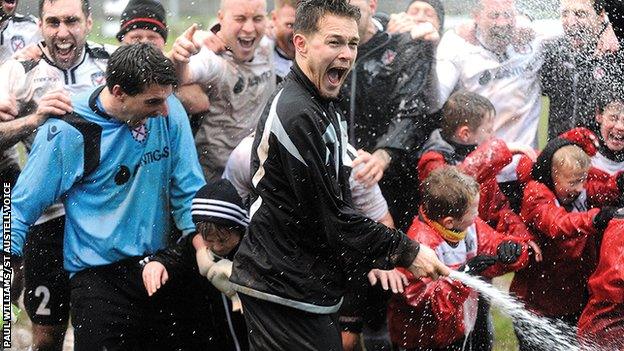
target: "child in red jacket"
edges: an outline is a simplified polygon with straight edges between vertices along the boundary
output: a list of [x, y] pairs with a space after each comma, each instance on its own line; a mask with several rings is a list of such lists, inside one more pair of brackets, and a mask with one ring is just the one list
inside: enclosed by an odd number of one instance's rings
[[[442, 261], [452, 269], [463, 270], [486, 277], [492, 277], [522, 268], [527, 264], [529, 257], [529, 248], [524, 239], [498, 233], [478, 217], [479, 185], [474, 179], [451, 166], [445, 166], [433, 171], [423, 184], [422, 204], [419, 212], [408, 232], [408, 236], [431, 247]], [[477, 293], [460, 282], [445, 278], [437, 280], [425, 279], [417, 279], [405, 270], [409, 283], [402, 294], [394, 295], [389, 306], [389, 319], [391, 339], [401, 350], [461, 350], [473, 329], [476, 318], [478, 298]]]
[[612, 220], [605, 231], [600, 248], [600, 253], [598, 266], [594, 273], [590, 276], [588, 285], [590, 294], [589, 301], [580, 318], [578, 325], [578, 335], [582, 339], [588, 340], [602, 349], [615, 350], [624, 350], [624, 270], [622, 266], [624, 262], [624, 220]]
[[[600, 235], [616, 212], [607, 200], [617, 199], [621, 193], [617, 184], [623, 182], [615, 177], [599, 181], [587, 178], [591, 165], [589, 156], [576, 144], [566, 139], [556, 138], [549, 142], [538, 158], [532, 169], [532, 180], [525, 186], [521, 214], [543, 252], [543, 261], [532, 263], [515, 275], [510, 289], [526, 302], [527, 307], [540, 314], [576, 325], [579, 316], [588, 299], [586, 291], [588, 277], [595, 268]], [[539, 350], [541, 345], [529, 345], [519, 333], [520, 350]]]
[[456, 165], [465, 173], [475, 178], [480, 186], [479, 217], [500, 232], [526, 237], [529, 236], [527, 229], [520, 217], [512, 211], [509, 201], [501, 190], [497, 181], [497, 175], [512, 162], [514, 154], [525, 153], [534, 158], [534, 152], [531, 148], [512, 144], [507, 144], [502, 140], [493, 138], [493, 122], [495, 114], [495, 109], [489, 100], [477, 94], [461, 90], [451, 95], [442, 110], [442, 116], [441, 128], [435, 130], [423, 146], [418, 166], [419, 178], [421, 182], [434, 170], [446, 164]]

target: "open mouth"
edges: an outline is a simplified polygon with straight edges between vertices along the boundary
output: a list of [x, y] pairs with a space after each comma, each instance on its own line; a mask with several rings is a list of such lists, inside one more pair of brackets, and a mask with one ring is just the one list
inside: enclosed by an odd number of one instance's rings
[[75, 49], [75, 45], [72, 43], [65, 42], [63, 43], [55, 43], [54, 46], [55, 51], [57, 56], [64, 57], [62, 58], [67, 58], [72, 55]]
[[238, 42], [241, 47], [245, 49], [251, 49], [253, 46], [256, 40], [255, 38], [247, 39], [242, 38], [238, 38]]
[[330, 83], [334, 85], [338, 85], [341, 81], [348, 71], [348, 69], [344, 67], [333, 67], [327, 70], [327, 77]]

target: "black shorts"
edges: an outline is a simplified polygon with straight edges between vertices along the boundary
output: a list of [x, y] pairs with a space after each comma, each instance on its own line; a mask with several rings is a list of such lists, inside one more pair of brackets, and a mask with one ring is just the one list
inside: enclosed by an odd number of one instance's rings
[[205, 316], [198, 315], [200, 303], [185, 279], [170, 279], [154, 296], [148, 297], [142, 279], [142, 268], [139, 264], [140, 257], [125, 260], [109, 265], [91, 268], [78, 272], [70, 279], [71, 293], [71, 314], [75, 340], [74, 351], [112, 350], [205, 350], [209, 348], [207, 337], [206, 325], [201, 322], [200, 318]]
[[62, 325], [67, 323], [69, 315], [70, 292], [69, 285], [69, 276], [63, 267], [63, 247], [65, 216], [63, 216], [32, 227], [27, 236], [24, 251], [24, 283], [25, 288], [24, 303], [27, 312], [33, 323], [41, 325]]
[[343, 350], [337, 318], [337, 314], [330, 315], [326, 314], [315, 314], [259, 299], [239, 293], [249, 334], [250, 351], [262, 351], [266, 350], [281, 351], [336, 351]]

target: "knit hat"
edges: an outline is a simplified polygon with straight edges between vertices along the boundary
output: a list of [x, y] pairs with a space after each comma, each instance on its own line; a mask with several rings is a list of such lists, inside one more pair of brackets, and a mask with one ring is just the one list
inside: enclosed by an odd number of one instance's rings
[[445, 13], [443, 5], [441, 1], [439, 0], [414, 0], [409, 3], [408, 8], [415, 2], [420, 1], [428, 4], [431, 5], [436, 12], [440, 24], [440, 28], [439, 32], [441, 33], [443, 32], [444, 24]]
[[538, 157], [532, 168], [532, 175], [533, 179], [548, 186], [550, 189], [554, 189], [554, 182], [552, 178], [552, 158], [557, 151], [565, 146], [572, 145], [577, 145], [573, 142], [563, 138], [554, 138], [547, 144]]
[[239, 228], [243, 230], [249, 225], [249, 219], [247, 211], [244, 206], [241, 198], [234, 187], [231, 182], [225, 179], [220, 179], [209, 183], [198, 190], [193, 200], [191, 209], [192, 219], [195, 224], [199, 222], [210, 222], [228, 227]]
[[120, 29], [116, 36], [119, 41], [122, 41], [123, 36], [133, 29], [142, 29], [153, 30], [162, 36], [165, 41], [167, 40], [168, 30], [166, 23], [166, 13], [164, 8], [161, 3], [153, 0], [130, 0], [130, 1], [124, 10], [121, 16], [121, 24]]

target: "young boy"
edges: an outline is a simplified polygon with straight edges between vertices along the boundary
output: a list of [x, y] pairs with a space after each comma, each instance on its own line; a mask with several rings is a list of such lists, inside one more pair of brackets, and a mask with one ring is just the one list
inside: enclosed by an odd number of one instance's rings
[[624, 171], [624, 91], [621, 89], [605, 89], [605, 93], [598, 99], [597, 106], [596, 118], [599, 128], [599, 143], [598, 152], [592, 158], [592, 166], [597, 169], [611, 175]]
[[[597, 247], [601, 233], [616, 213], [615, 208], [607, 206], [620, 196], [621, 192], [617, 184], [624, 182], [612, 176], [608, 181], [587, 179], [591, 164], [590, 158], [578, 145], [564, 138], [556, 138], [549, 142], [538, 158], [532, 169], [532, 180], [525, 186], [521, 215], [543, 251], [543, 260], [530, 265], [515, 274], [510, 290], [525, 301], [528, 308], [540, 314], [553, 318], [557, 318], [575, 326], [579, 316], [587, 301], [586, 292], [588, 276], [595, 270], [597, 259]], [[520, 350], [539, 350], [540, 345], [529, 345], [519, 334]]]
[[[529, 259], [529, 248], [524, 239], [498, 233], [478, 217], [479, 185], [474, 179], [451, 166], [445, 166], [431, 172], [423, 184], [422, 204], [418, 216], [414, 221], [407, 234], [412, 239], [424, 243], [432, 248], [443, 262], [451, 268], [490, 278], [511, 271], [518, 270], [526, 265]], [[415, 278], [410, 273], [406, 273], [410, 282], [402, 294], [394, 295], [389, 306], [390, 333], [393, 342], [402, 350], [461, 350], [474, 326], [477, 310], [477, 293], [460, 282], [445, 278], [437, 280]]]
[[580, 318], [578, 325], [578, 335], [582, 342], [586, 340], [603, 349], [620, 350], [624, 348], [624, 270], [620, 267], [624, 261], [624, 237], [622, 233], [624, 229], [624, 220], [612, 220], [605, 231], [600, 248], [600, 254], [598, 266], [594, 273], [590, 276], [588, 285], [590, 297], [589, 301]]
[[240, 309], [240, 302], [229, 282], [232, 266], [232, 259], [238, 248], [241, 239], [249, 222], [248, 214], [237, 191], [228, 180], [221, 179], [203, 186], [197, 193], [192, 203], [192, 217], [198, 232], [184, 237], [174, 246], [161, 251], [143, 260], [143, 281], [149, 296], [154, 295], [170, 278], [174, 280], [187, 274], [196, 275], [197, 271], [208, 278], [212, 286], [200, 285], [206, 302], [197, 301], [198, 309], [205, 309], [208, 316], [202, 320], [201, 328], [209, 333], [210, 344], [208, 349], [233, 350], [248, 350], [246, 326], [242, 314], [234, 311]]

